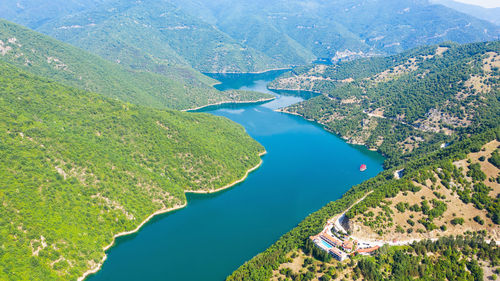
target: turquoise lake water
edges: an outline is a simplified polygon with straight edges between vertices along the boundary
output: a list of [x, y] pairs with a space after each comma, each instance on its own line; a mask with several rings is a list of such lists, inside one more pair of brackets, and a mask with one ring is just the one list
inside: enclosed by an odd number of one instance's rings
[[[185, 209], [156, 217], [136, 234], [119, 238], [115, 246], [108, 251], [108, 258], [101, 271], [87, 279], [92, 281], [115, 280], [153, 280], [192, 281], [196, 280], [221, 281], [246, 261], [264, 250], [307, 216], [331, 201], [339, 198], [352, 186], [374, 176], [382, 170], [383, 158], [377, 153], [349, 144], [318, 126], [299, 117], [277, 112], [274, 109], [309, 98], [311, 93], [278, 93], [276, 101], [255, 105], [231, 105], [208, 108], [201, 111], [226, 117], [244, 126], [249, 134], [263, 145], [269, 153], [263, 157], [263, 165], [249, 176], [246, 181], [220, 193], [207, 195], [188, 195], [188, 205]], [[216, 86], [220, 89], [244, 89], [268, 92], [265, 85], [281, 72], [271, 72], [263, 74], [253, 74], [216, 76], [223, 84]], [[368, 168], [364, 173], [359, 171], [360, 164], [366, 164]]]

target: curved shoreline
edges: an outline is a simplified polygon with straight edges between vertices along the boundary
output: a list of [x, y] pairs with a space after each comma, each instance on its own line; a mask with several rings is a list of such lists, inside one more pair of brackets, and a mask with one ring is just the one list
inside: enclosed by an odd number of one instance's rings
[[101, 261], [97, 265], [97, 266], [88, 270], [81, 276], [76, 280], [82, 281], [90, 275], [97, 273], [102, 267], [107, 258], [106, 251], [110, 249], [115, 243], [117, 238], [123, 236], [129, 235], [137, 232], [148, 222], [154, 217], [158, 215], [184, 208], [187, 206], [187, 201], [186, 203], [169, 208], [165, 209], [161, 209], [155, 212], [148, 217], [137, 226], [134, 230], [122, 232], [114, 235], [111, 243], [105, 246], [103, 249], [105, 253]]
[[[264, 160], [260, 159], [260, 162], [255, 166], [246, 171], [245, 175], [240, 179], [226, 185], [220, 188], [212, 190], [188, 190], [184, 191], [185, 193], [198, 194], [209, 194], [216, 193], [229, 188], [238, 184], [244, 181], [245, 181], [249, 174], [257, 169], [262, 165], [263, 161]], [[260, 157], [264, 155], [267, 154], [267, 150], [257, 155]]]
[[[270, 69], [254, 72], [200, 72], [204, 75], [212, 79], [216, 79], [210, 76], [211, 75], [223, 74], [221, 75], [228, 74], [230, 75], [235, 74], [262, 74], [270, 72], [285, 70], [292, 70], [292, 69], [297, 66], [289, 66], [291, 67], [283, 68], [278, 68]], [[223, 83], [219, 81], [217, 82], [212, 84], [209, 86], [214, 87], [215, 85], [219, 85]]]
[[372, 148], [368, 147], [365, 143], [361, 142], [355, 142], [347, 138], [346, 137], [336, 133], [328, 128], [325, 124], [320, 122], [313, 119], [309, 119], [300, 114], [293, 112], [286, 111], [285, 108], [281, 108], [274, 110], [277, 112], [288, 114], [300, 117], [303, 119], [316, 124], [320, 126], [326, 131], [340, 138], [349, 144], [358, 146], [362, 146], [367, 149], [371, 151], [377, 152], [384, 156], [387, 156], [381, 152], [378, 148]]
[[[170, 212], [181, 209], [186, 207], [188, 203], [186, 198], [186, 203], [169, 208], [160, 209], [149, 216], [138, 225], [135, 229], [128, 231], [121, 232], [113, 236], [111, 243], [107, 245], [103, 248], [104, 254], [103, 258], [101, 260], [97, 265], [97, 266], [86, 271], [76, 281], [83, 281], [89, 276], [98, 272], [102, 267], [107, 258], [107, 254], [106, 251], [113, 247], [116, 242], [116, 238], [136, 233], [147, 223], [153, 218], [158, 215]], [[243, 177], [228, 184], [220, 188], [212, 190], [204, 191], [193, 191], [185, 190], [184, 193], [210, 194], [219, 192], [229, 188], [242, 182], [247, 178], [249, 174], [257, 169], [262, 165], [263, 161], [261, 158], [260, 162], [255, 166], [247, 170]], [[258, 154], [259, 158], [260, 157], [268, 153], [265, 151]]]
[[267, 87], [268, 90], [275, 91], [281, 91], [298, 92], [306, 92], [315, 94], [320, 95], [322, 95], [322, 93], [318, 91], [311, 90], [295, 89], [278, 88], [274, 87]]
[[195, 108], [185, 109], [184, 109], [180, 111], [186, 112], [198, 110], [208, 107], [213, 106], [215, 106], [227, 104], [251, 104], [270, 101], [271, 101], [277, 98], [275, 97], [271, 97], [269, 98], [261, 99], [257, 100], [243, 101], [223, 101], [211, 104], [200, 106]]
[[286, 67], [269, 69], [260, 71], [250, 72], [203, 72], [201, 73], [205, 75], [208, 74], [262, 74], [268, 72], [284, 70], [289, 70], [294, 69], [292, 68], [296, 66], [289, 66], [291, 67]]

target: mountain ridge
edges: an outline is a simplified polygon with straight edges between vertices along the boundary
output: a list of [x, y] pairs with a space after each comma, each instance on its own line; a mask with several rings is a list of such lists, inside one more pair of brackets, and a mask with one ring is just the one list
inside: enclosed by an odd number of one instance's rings
[[[161, 74], [161, 69], [175, 66], [192, 67], [202, 72], [258, 72], [266, 70], [307, 64], [318, 58], [331, 61], [336, 61], [376, 55], [390, 55], [425, 44], [434, 44], [450, 40], [462, 43], [497, 39], [500, 34], [500, 27], [440, 5], [432, 5], [426, 0], [412, 1], [408, 0], [400, 1], [360, 1], [340, 0], [325, 2], [313, 0], [305, 1], [231, 1], [221, 0], [210, 2], [169, 0], [133, 2], [129, 1], [118, 3], [114, 0], [74, 0], [61, 11], [50, 5], [44, 7], [46, 14], [37, 14], [31, 9], [15, 7], [13, 3], [4, 3], [0, 15], [67, 42], [74, 44], [108, 59], [128, 66]], [[24, 0], [21, 6], [31, 6], [39, 0]]]
[[471, 15], [475, 17], [489, 21], [497, 25], [500, 25], [500, 7], [494, 8], [485, 8], [481, 6], [474, 5], [451, 0], [431, 0], [431, 3], [434, 3], [443, 5], [461, 12], [467, 14]]
[[98, 92], [106, 96], [128, 102], [159, 108], [189, 109], [220, 102], [246, 101], [250, 102], [272, 97], [271, 96], [257, 93], [229, 91], [221, 92], [208, 85], [217, 83], [216, 81], [193, 70], [181, 68], [175, 69], [171, 68], [168, 73], [158, 74], [141, 70], [132, 70], [108, 61], [70, 45], [7, 21], [0, 18], [0, 34], [1, 48], [0, 59], [8, 62], [33, 73], [51, 78], [59, 82], [86, 90]]

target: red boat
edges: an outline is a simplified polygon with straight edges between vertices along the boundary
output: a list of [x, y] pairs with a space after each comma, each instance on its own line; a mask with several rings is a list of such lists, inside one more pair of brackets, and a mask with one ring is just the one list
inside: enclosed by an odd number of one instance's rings
[[368, 167], [364, 164], [362, 164], [359, 169], [360, 169], [361, 172], [365, 171], [367, 168]]

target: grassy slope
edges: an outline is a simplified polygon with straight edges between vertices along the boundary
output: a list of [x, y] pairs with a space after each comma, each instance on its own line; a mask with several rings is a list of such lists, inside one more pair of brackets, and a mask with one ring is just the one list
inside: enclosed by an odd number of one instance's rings
[[[488, 161], [494, 153], [498, 153], [498, 142], [492, 141], [479, 150], [469, 154], [465, 158], [458, 161], [440, 161], [431, 165], [426, 169], [422, 169], [412, 178], [406, 177], [407, 181], [412, 185], [413, 192], [401, 192], [388, 196], [384, 190], [379, 190], [367, 196], [366, 201], [355, 206], [346, 214], [349, 219], [349, 228], [355, 237], [390, 241], [396, 241], [462, 234], [466, 231], [475, 231], [484, 230], [487, 235], [487, 239], [500, 240], [498, 233], [500, 219], [500, 205], [497, 196], [500, 192], [500, 170]], [[462, 218], [466, 222], [459, 224], [450, 223], [455, 219]], [[471, 167], [480, 167], [472, 171]]]
[[242, 95], [232, 92], [220, 92], [204, 83], [212, 83], [216, 81], [191, 70], [180, 68], [170, 69], [170, 75], [162, 75], [140, 70], [131, 70], [74, 47], [7, 21], [0, 19], [0, 40], [3, 51], [0, 59], [8, 62], [38, 75], [49, 77], [68, 85], [91, 91], [98, 92], [109, 97], [119, 99], [123, 101], [159, 108], [187, 109], [219, 102], [244, 100], [249, 101], [270, 97], [269, 95], [255, 93]]
[[451, 141], [457, 136], [481, 126], [487, 127], [495, 123], [500, 109], [498, 101], [499, 89], [500, 42], [476, 43], [463, 45], [445, 44], [440, 47], [435, 46], [416, 49], [391, 57], [359, 60], [332, 66], [312, 66], [294, 70], [273, 82], [270, 87], [311, 90], [323, 93], [323, 95], [289, 107], [284, 110], [321, 123], [329, 130], [335, 132], [351, 142], [365, 145], [373, 149], [377, 149], [388, 157], [386, 166], [395, 166], [411, 156], [435, 149], [442, 143]]
[[147, 108], [105, 98], [26, 73], [0, 61], [0, 259], [0, 280], [73, 280], [102, 259], [104, 246], [111, 242], [113, 234], [133, 229], [154, 211], [186, 203], [185, 190], [213, 190], [241, 178], [247, 170], [260, 162], [258, 155], [265, 149], [248, 136], [242, 127], [224, 118], [208, 115]]

